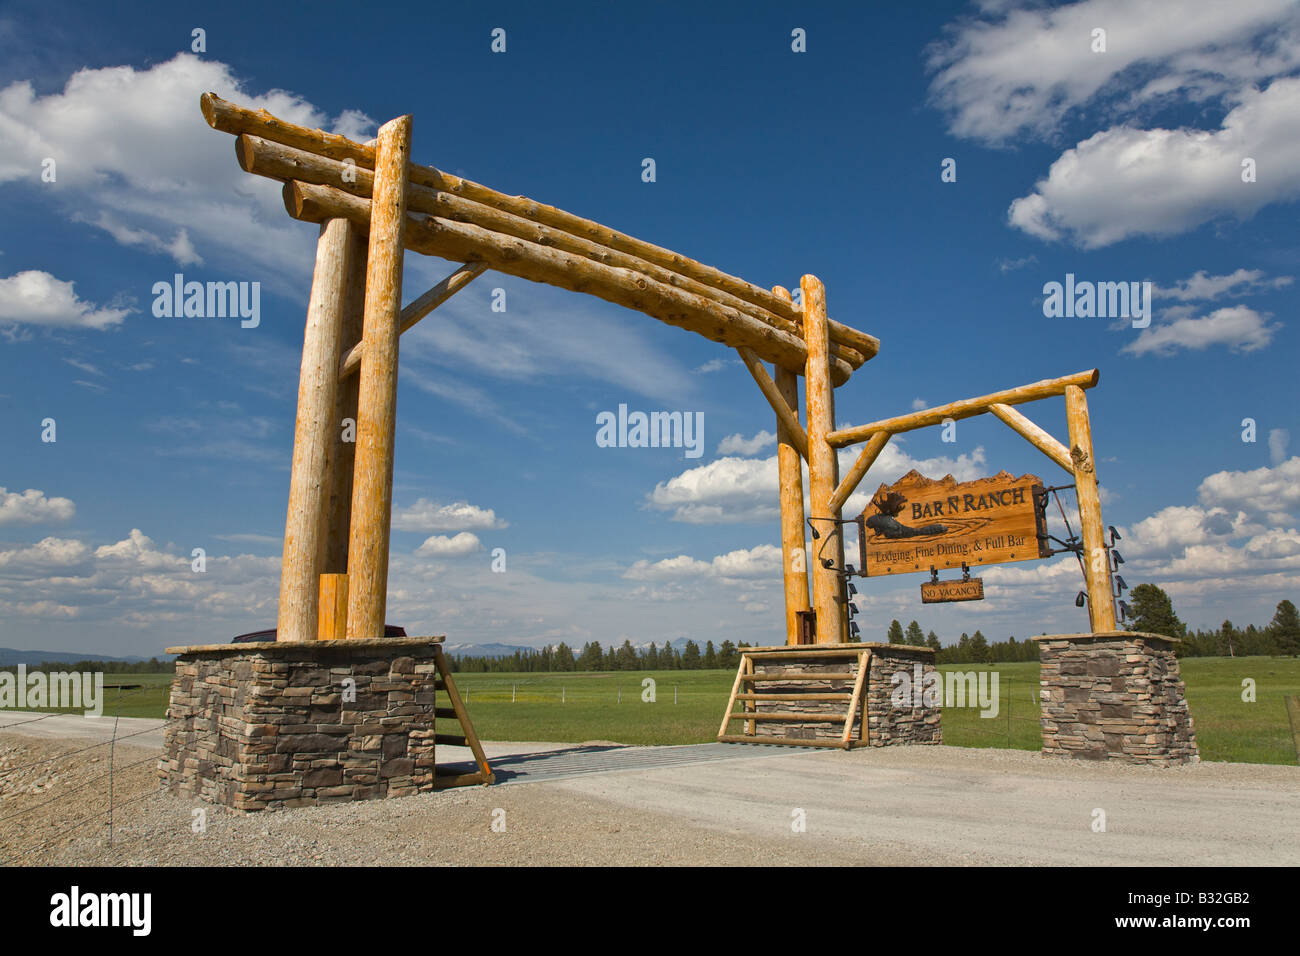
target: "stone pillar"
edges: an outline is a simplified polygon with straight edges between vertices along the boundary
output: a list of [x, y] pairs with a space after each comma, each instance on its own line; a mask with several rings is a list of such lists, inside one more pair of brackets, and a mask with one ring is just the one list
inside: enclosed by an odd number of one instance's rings
[[253, 643], [167, 648], [178, 655], [158, 771], [170, 791], [245, 811], [401, 796], [434, 789], [436, 643], [441, 638], [396, 638], [371, 640]]
[[1142, 632], [1110, 631], [1101, 633], [1034, 637], [1040, 648], [1042, 753], [1076, 758], [1167, 765], [1199, 761], [1199, 755], [1175, 649], [1178, 639]]

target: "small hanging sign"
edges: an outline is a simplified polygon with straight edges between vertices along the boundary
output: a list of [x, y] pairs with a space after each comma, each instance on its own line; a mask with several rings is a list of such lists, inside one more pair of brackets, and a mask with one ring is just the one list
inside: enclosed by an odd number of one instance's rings
[[921, 595], [923, 603], [936, 603], [981, 600], [985, 598], [982, 578], [970, 578], [966, 579], [938, 580], [921, 583]]

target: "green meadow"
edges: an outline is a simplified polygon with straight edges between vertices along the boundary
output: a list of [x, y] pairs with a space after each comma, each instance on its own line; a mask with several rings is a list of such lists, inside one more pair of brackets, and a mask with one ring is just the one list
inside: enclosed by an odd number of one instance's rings
[[[677, 671], [528, 673], [514, 674], [460, 673], [453, 675], [480, 735], [484, 740], [577, 742], [603, 740], [635, 745], [700, 743], [714, 740], [734, 678], [733, 671]], [[1290, 764], [1298, 762], [1283, 699], [1288, 695], [1300, 695], [1300, 658], [1249, 657], [1241, 658], [1187, 658], [1180, 661], [1202, 760]], [[992, 671], [998, 674], [998, 709], [995, 717], [981, 717], [978, 707], [944, 708], [943, 720], [944, 741], [949, 745], [1037, 750], [1041, 744], [1037, 710], [1039, 667], [1035, 661], [989, 665], [944, 665], [940, 671]], [[137, 717], [163, 717], [168, 701], [169, 674], [108, 674], [106, 678], [104, 714]], [[1243, 701], [1243, 681], [1254, 681], [1255, 701]], [[645, 679], [654, 680], [654, 701], [647, 701]], [[142, 685], [118, 691], [112, 684]]]

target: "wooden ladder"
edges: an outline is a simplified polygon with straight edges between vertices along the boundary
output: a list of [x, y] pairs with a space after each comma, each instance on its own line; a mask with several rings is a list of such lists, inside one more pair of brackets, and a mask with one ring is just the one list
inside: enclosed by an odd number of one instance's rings
[[435, 753], [438, 745], [467, 746], [472, 750], [479, 771], [468, 773], [440, 773], [435, 765], [434, 789], [438, 790], [479, 784], [490, 785], [495, 782], [495, 776], [488, 763], [477, 735], [454, 682], [441, 645], [433, 645], [436, 668], [435, 690], [445, 690], [452, 707], [438, 707], [435, 700], [435, 719], [454, 718], [458, 721], [463, 731], [462, 735], [435, 733]]
[[[755, 671], [753, 654], [744, 649], [725, 714], [717, 738], [719, 742], [747, 743], [851, 749], [854, 722], [861, 705], [870, 665], [871, 653], [868, 649], [819, 650], [814, 654], [804, 653], [792, 646], [789, 651], [766, 652], [759, 655], [766, 661], [781, 660], [820, 661], [826, 659], [858, 658], [857, 674], [847, 670], [842, 672], [772, 671], [760, 674]], [[844, 723], [841, 739], [789, 738], [756, 735], [758, 721], [774, 721], [806, 723]], [[767, 682], [775, 683], [812, 680], [854, 680], [852, 692], [823, 692], [801, 693], [759, 692], [757, 684]], [[758, 701], [783, 702], [844, 701], [847, 708], [845, 713], [800, 713], [796, 711], [757, 711]], [[730, 723], [737, 720], [745, 722], [741, 734], [728, 733]], [[866, 717], [864, 713], [861, 744], [866, 742]], [[742, 703], [743, 710], [736, 712], [734, 708], [737, 701]]]

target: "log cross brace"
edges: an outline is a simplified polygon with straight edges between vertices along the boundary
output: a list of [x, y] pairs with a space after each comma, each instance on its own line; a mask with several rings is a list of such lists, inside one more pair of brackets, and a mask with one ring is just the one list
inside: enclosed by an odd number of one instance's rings
[[806, 431], [799, 422], [797, 409], [792, 409], [763, 365], [759, 357], [747, 347], [740, 346], [736, 349], [762, 393], [769, 403], [780, 421], [788, 431], [795, 447], [804, 461], [808, 459], [808, 441]]
[[[466, 264], [438, 283], [403, 309], [399, 319], [399, 335], [407, 331], [488, 268], [482, 261]], [[339, 381], [344, 380], [359, 369], [364, 351], [364, 343], [358, 342], [343, 356], [339, 371]]]

